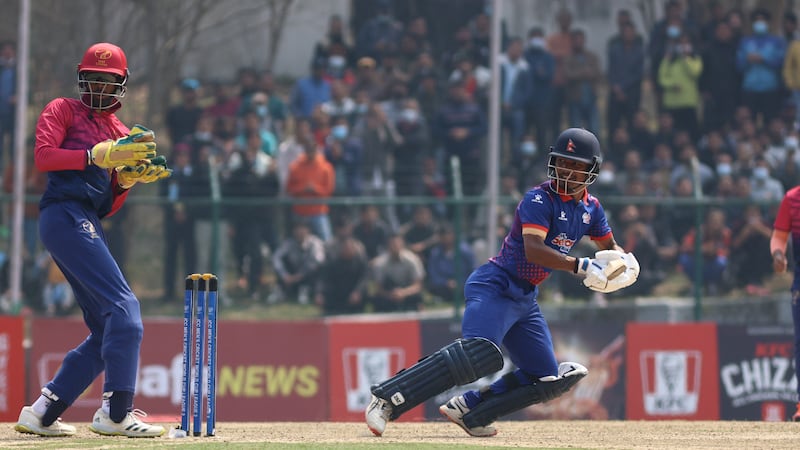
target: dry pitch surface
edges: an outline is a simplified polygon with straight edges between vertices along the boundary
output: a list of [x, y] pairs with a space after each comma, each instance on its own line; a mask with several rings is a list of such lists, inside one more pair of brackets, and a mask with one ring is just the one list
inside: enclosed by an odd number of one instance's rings
[[507, 447], [543, 449], [567, 448], [606, 449], [800, 449], [800, 423], [732, 422], [728, 421], [710, 422], [665, 421], [657, 422], [619, 421], [539, 421], [523, 422], [498, 422], [499, 435], [491, 438], [470, 438], [457, 426], [444, 422], [412, 423], [391, 423], [382, 438], [374, 437], [362, 423], [219, 423], [216, 437], [172, 439], [165, 437], [153, 439], [133, 439], [97, 436], [88, 431], [87, 424], [78, 424], [78, 435], [70, 438], [43, 438], [15, 433], [12, 423], [0, 424], [0, 448], [47, 448], [52, 449], [75, 448], [158, 448], [168, 446], [186, 446], [190, 448], [272, 448], [397, 449], [423, 449], [502, 448]]

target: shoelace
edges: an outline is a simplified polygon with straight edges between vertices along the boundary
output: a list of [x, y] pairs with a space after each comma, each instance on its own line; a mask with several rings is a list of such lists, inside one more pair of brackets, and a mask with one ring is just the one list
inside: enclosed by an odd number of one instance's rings
[[144, 422], [140, 419], [147, 417], [148, 415], [147, 413], [142, 410], [136, 408], [129, 412], [129, 414], [135, 422]]

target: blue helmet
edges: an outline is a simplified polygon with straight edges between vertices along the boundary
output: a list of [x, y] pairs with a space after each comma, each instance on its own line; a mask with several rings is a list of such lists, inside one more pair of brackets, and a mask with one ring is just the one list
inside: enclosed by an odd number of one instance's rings
[[[554, 145], [550, 147], [548, 166], [548, 177], [552, 180], [551, 189], [560, 194], [570, 195], [578, 193], [597, 180], [602, 162], [600, 145], [596, 136], [590, 131], [580, 128], [570, 128], [563, 131], [558, 137]], [[588, 164], [588, 170], [576, 170], [559, 166], [555, 163], [561, 158]], [[575, 174], [585, 174], [583, 181], [573, 178]], [[568, 190], [570, 186], [574, 187]]]

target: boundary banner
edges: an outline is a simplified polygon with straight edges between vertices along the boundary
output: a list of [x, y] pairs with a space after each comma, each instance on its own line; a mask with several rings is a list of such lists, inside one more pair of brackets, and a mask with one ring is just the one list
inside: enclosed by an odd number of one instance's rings
[[729, 420], [748, 420], [781, 421], [791, 420], [797, 400], [797, 385], [794, 366], [794, 331], [791, 325], [777, 326], [719, 325], [718, 330], [719, 341], [726, 344], [720, 347], [720, 359], [719, 366], [721, 418]]
[[626, 404], [627, 418], [635, 420], [650, 419], [719, 420], [718, 350], [716, 324], [712, 323], [665, 324], [653, 323], [629, 323], [626, 328], [627, 350], [627, 399]]
[[[390, 321], [366, 321], [352, 322], [333, 320], [328, 322], [328, 348], [330, 375], [330, 421], [364, 421], [364, 414], [371, 398], [370, 386], [387, 379], [420, 359], [420, 326], [418, 320]], [[421, 405], [401, 415], [398, 421], [417, 421], [423, 419], [423, 409]]]
[[21, 408], [25, 403], [25, 363], [23, 342], [24, 338], [24, 318], [16, 316], [0, 316], [0, 422], [16, 422]]
[[[328, 383], [325, 325], [319, 321], [287, 322], [220, 321], [218, 325], [217, 372], [217, 421], [315, 421], [327, 419]], [[155, 417], [179, 421], [182, 365], [182, 328], [180, 319], [145, 319], [143, 338], [134, 406]], [[28, 394], [28, 400], [35, 399], [41, 387], [54, 376], [65, 354], [86, 338], [89, 332], [81, 319], [42, 319], [33, 320], [33, 346]], [[100, 405], [104, 379], [102, 373], [63, 416], [66, 421], [88, 421]]]

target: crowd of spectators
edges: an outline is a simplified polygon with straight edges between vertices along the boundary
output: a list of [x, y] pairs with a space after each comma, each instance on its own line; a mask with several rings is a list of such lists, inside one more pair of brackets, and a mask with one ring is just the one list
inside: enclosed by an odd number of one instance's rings
[[[180, 82], [180, 99], [165, 115], [173, 177], [163, 182], [165, 254], [164, 299], [176, 299], [180, 276], [209, 267], [208, 250], [194, 242], [210, 242], [213, 217], [210, 208], [191, 200], [211, 196], [211, 177], [219, 178], [223, 197], [224, 255], [230, 255], [238, 291], [262, 302], [317, 303], [326, 314], [377, 311], [417, 310], [432, 299], [448, 301], [461, 294], [459, 282], [485, 256], [481, 244], [488, 220], [497, 220], [504, 234], [522, 191], [546, 179], [546, 149], [565, 126], [583, 126], [599, 135], [605, 147], [601, 175], [589, 191], [603, 198], [618, 242], [637, 255], [642, 266], [641, 280], [624, 295], [647, 295], [669, 275], [682, 272], [692, 279], [695, 269], [695, 210], [687, 206], [663, 206], [661, 201], [612, 202], [611, 196], [668, 199], [692, 198], [699, 187], [705, 195], [731, 201], [705, 210], [700, 244], [706, 294], [723, 294], [737, 287], [761, 295], [770, 270], [768, 240], [777, 200], [800, 180], [797, 124], [800, 113], [800, 44], [795, 13], [788, 11], [777, 19], [764, 9], [745, 11], [729, 8], [726, 2], [712, 2], [705, 20], [698, 22], [683, 10], [682, 2], [670, 0], [649, 33], [637, 29], [630, 10], [616, 10], [617, 32], [607, 41], [604, 71], [600, 57], [586, 46], [588, 30], [574, 27], [571, 10], [557, 12], [555, 32], [533, 26], [525, 36], [504, 36], [500, 64], [502, 196], [507, 200], [498, 218], [487, 218], [484, 207], [468, 205], [460, 222], [457, 208], [439, 201], [460, 189], [466, 197], [484, 194], [490, 64], [490, 17], [482, 12], [461, 26], [443, 49], [431, 45], [426, 18], [418, 17], [403, 23], [393, 17], [389, 1], [380, 0], [376, 15], [354, 31], [338, 16], [331, 16], [324, 39], [314, 45], [309, 73], [282, 93], [271, 72], [242, 67], [234, 84], [189, 78]], [[374, 205], [346, 206], [326, 199], [348, 196], [431, 199], [428, 203], [382, 201]], [[579, 283], [562, 275], [553, 286], [567, 295], [580, 292]], [[453, 177], [450, 161], [456, 155], [460, 162], [460, 177]], [[643, 96], [653, 91], [656, 109], [643, 106]], [[286, 208], [278, 199], [302, 200]]]

